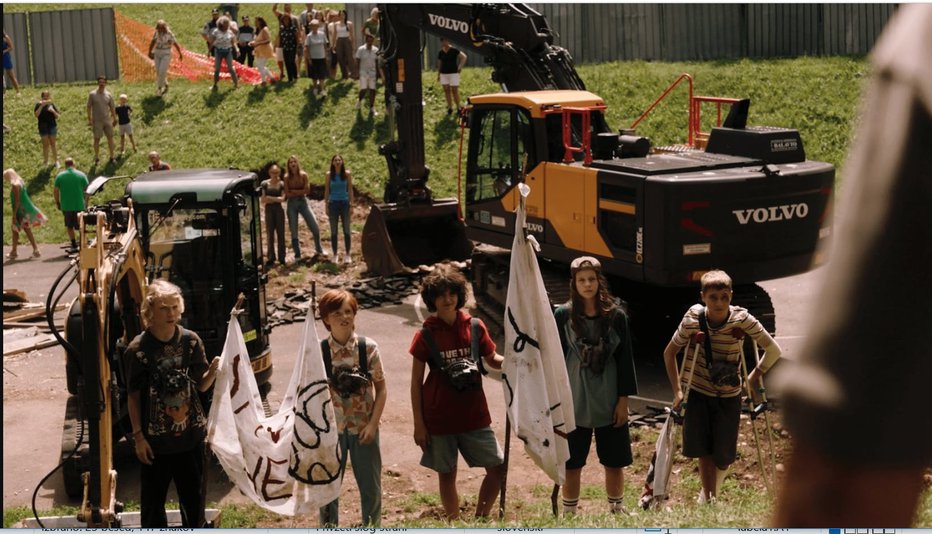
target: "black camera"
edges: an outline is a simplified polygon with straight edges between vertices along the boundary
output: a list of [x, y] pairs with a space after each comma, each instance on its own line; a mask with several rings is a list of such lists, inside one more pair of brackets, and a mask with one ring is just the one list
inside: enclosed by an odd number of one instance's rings
[[454, 388], [460, 391], [481, 388], [481, 375], [477, 364], [474, 360], [458, 359], [447, 364], [443, 369], [449, 378]]
[[713, 361], [709, 368], [709, 377], [713, 385], [720, 387], [736, 387], [740, 386], [740, 380], [738, 372], [738, 364], [725, 361]]
[[330, 383], [336, 390], [341, 397], [347, 398], [364, 390], [369, 384], [369, 379], [366, 375], [362, 373], [359, 367], [346, 367], [345, 366], [334, 369]]

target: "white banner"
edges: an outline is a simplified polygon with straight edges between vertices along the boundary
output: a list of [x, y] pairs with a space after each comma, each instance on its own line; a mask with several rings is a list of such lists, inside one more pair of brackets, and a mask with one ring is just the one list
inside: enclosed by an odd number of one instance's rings
[[520, 199], [515, 228], [515, 237], [512, 250], [505, 317], [505, 345], [503, 369], [503, 385], [509, 420], [515, 433], [525, 444], [526, 451], [533, 460], [557, 484], [563, 485], [565, 477], [565, 463], [570, 455], [565, 435], [576, 428], [571, 392], [558, 330], [534, 251], [540, 248], [532, 235], [525, 236], [526, 198], [531, 189], [525, 184], [519, 184]]
[[310, 311], [305, 321], [305, 332], [293, 374], [279, 410], [270, 417], [266, 417], [238, 319], [231, 318], [214, 391], [208, 423], [208, 442], [228, 476], [242, 493], [264, 508], [283, 515], [310, 514], [339, 496], [341, 480], [338, 436], [330, 394], [313, 317]]

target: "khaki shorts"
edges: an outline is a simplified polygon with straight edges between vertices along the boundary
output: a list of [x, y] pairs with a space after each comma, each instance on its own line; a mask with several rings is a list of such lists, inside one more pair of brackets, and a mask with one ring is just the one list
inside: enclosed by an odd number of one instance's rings
[[376, 90], [376, 78], [360, 75], [359, 78], [359, 90]]
[[108, 121], [94, 121], [93, 126], [94, 139], [99, 139], [102, 135], [106, 134], [108, 137], [112, 137], [114, 131], [112, 122]]
[[132, 123], [126, 123], [128, 124], [123, 124], [119, 125], [119, 133], [122, 135], [133, 135], [133, 127]]

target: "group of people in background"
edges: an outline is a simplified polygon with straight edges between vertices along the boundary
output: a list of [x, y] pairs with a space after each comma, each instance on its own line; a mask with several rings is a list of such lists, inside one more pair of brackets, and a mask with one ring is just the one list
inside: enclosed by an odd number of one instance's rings
[[[326, 96], [326, 79], [335, 79], [338, 68], [342, 80], [360, 79], [360, 102], [364, 93], [371, 93], [369, 107], [374, 114], [375, 81], [379, 76], [379, 69], [374, 65], [378, 48], [379, 17], [378, 8], [374, 8], [363, 26], [363, 35], [367, 43], [357, 47], [354, 24], [348, 17], [346, 10], [317, 10], [310, 2], [300, 14], [295, 15], [290, 4], [283, 4], [282, 11], [273, 3], [272, 14], [279, 21], [276, 32], [263, 16], [255, 16], [255, 27], [248, 15], [243, 15], [241, 24], [236, 23], [235, 7], [222, 13], [220, 9], [213, 9], [209, 20], [203, 26], [200, 33], [206, 44], [208, 55], [214, 58], [214, 83], [210, 89], [216, 90], [220, 76], [222, 63], [226, 62], [228, 72], [235, 88], [238, 84], [238, 77], [233, 62], [258, 68], [262, 87], [286, 78], [288, 82], [296, 82], [303, 69], [305, 76], [313, 80], [314, 96]], [[170, 64], [172, 46], [178, 50], [179, 61], [183, 61], [183, 54], [174, 35], [163, 20], [159, 20], [149, 46], [149, 57], [154, 60], [157, 76], [156, 89], [159, 96], [168, 91], [166, 76]], [[274, 75], [268, 67], [273, 58], [278, 66], [278, 76]]]
[[[299, 219], [303, 219], [314, 239], [315, 253], [311, 260], [324, 258], [325, 254], [321, 242], [320, 229], [316, 218], [307, 201], [311, 190], [308, 174], [302, 168], [297, 155], [292, 155], [288, 158], [284, 171], [276, 161], [265, 165], [263, 174], [268, 175], [260, 184], [260, 202], [264, 207], [267, 244], [266, 265], [286, 264], [286, 253], [284, 232], [286, 215], [295, 262], [303, 260], [299, 236]], [[350, 265], [352, 261], [350, 215], [354, 196], [351, 171], [345, 167], [343, 157], [338, 154], [331, 158], [329, 169], [324, 175], [324, 202], [330, 223], [332, 260], [339, 264]], [[342, 228], [345, 253], [339, 253], [339, 235], [338, 228]]]

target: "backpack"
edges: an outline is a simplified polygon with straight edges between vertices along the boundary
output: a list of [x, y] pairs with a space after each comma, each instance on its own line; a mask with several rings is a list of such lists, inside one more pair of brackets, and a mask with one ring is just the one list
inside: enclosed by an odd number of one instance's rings
[[430, 368], [441, 370], [456, 390], [463, 391], [481, 388], [481, 380], [480, 373], [483, 375], [487, 373], [479, 353], [479, 320], [471, 317], [470, 328], [471, 359], [458, 359], [444, 364], [441, 354], [435, 340], [426, 326], [421, 328], [421, 335], [427, 344], [430, 352], [430, 357], [427, 362]]
[[349, 367], [341, 366], [334, 372], [332, 365], [332, 357], [328, 340], [326, 339], [320, 341], [323, 361], [328, 382], [337, 390], [341, 397], [346, 398], [362, 391], [369, 385], [371, 378], [368, 370], [367, 353], [367, 342], [365, 336], [357, 336], [358, 358], [359, 363], [358, 367]]

